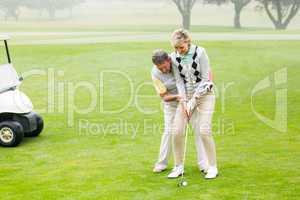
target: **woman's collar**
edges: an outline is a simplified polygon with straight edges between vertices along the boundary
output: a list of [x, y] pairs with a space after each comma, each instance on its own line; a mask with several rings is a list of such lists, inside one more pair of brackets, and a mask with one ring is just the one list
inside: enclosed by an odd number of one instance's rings
[[180, 55], [177, 50], [176, 52], [176, 56], [177, 58], [181, 58], [189, 54], [193, 54], [195, 52], [196, 46], [197, 45], [191, 44], [187, 53], [188, 54], [182, 55]]

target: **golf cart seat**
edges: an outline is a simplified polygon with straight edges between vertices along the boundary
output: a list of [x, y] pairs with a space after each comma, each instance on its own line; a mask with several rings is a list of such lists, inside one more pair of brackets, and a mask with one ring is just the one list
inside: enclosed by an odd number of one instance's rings
[[17, 73], [12, 64], [3, 64], [5, 65], [0, 65], [0, 93], [7, 91], [11, 89], [13, 89], [20, 85], [21, 83], [20, 79]]

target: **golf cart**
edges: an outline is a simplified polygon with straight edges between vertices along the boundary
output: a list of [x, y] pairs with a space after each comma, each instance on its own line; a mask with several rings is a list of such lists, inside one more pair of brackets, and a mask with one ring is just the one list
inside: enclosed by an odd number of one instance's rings
[[44, 124], [43, 125], [43, 120], [37, 113], [33, 112], [33, 106], [29, 98], [25, 94], [18, 90], [18, 86], [20, 86], [22, 79], [18, 75], [11, 62], [7, 41], [10, 40], [8, 36], [0, 36], [0, 42], [4, 42], [5, 51], [7, 58], [9, 64], [0, 65], [0, 145], [6, 147], [13, 147], [18, 146], [24, 137], [36, 137], [42, 132]]

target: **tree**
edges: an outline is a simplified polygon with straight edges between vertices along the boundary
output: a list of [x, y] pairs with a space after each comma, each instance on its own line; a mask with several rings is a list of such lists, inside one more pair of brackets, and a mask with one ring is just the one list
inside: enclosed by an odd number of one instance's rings
[[22, 5], [22, 0], [0, 0], [0, 9], [4, 11], [4, 17], [6, 22], [9, 18], [9, 17], [13, 17], [17, 22], [19, 19], [20, 12], [19, 9]]
[[234, 27], [237, 28], [241, 28], [241, 24], [240, 20], [241, 14], [242, 9], [249, 4], [251, 0], [231, 0], [231, 1], [234, 5], [235, 12], [234, 21]]
[[248, 5], [251, 1], [252, 0], [204, 0], [205, 3], [214, 4], [220, 5], [223, 4], [230, 2], [234, 5], [234, 12], [235, 10], [234, 19], [234, 27], [240, 29], [242, 27], [241, 24], [241, 13], [244, 7]]
[[172, 0], [176, 5], [182, 17], [182, 24], [183, 28], [188, 30], [190, 29], [191, 21], [191, 12], [193, 7], [196, 2], [196, 0]]
[[57, 10], [69, 9], [71, 14], [73, 9], [76, 5], [77, 5], [85, 1], [83, 0], [27, 0], [26, 3], [27, 7], [32, 9], [45, 10], [48, 12], [49, 16], [50, 19], [53, 20], [55, 19]]
[[286, 29], [289, 24], [294, 17], [295, 17], [299, 10], [300, 6], [300, 0], [257, 0], [264, 9], [266, 12], [268, 16], [274, 25], [276, 29], [280, 30], [282, 29]]

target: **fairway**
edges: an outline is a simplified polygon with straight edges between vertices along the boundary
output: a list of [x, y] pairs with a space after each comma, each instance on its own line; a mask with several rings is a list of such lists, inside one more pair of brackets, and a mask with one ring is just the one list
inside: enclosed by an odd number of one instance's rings
[[[206, 48], [210, 57], [216, 85], [217, 106], [213, 122], [220, 174], [216, 180], [206, 181], [197, 168], [193, 135], [190, 135], [187, 155], [186, 174], [190, 186], [178, 189], [176, 180], [168, 180], [166, 176], [173, 166], [171, 160], [167, 171], [161, 174], [153, 174], [152, 169], [157, 157], [163, 125], [163, 117], [160, 102], [151, 84], [151, 56], [153, 49], [160, 48], [172, 51], [169, 42], [102, 43], [90, 45], [15, 45], [11, 47], [15, 67], [21, 74], [26, 75], [34, 69], [44, 73], [26, 78], [21, 88], [32, 100], [45, 119], [45, 130], [39, 138], [27, 139], [17, 148], [0, 148], [0, 189], [1, 199], [174, 199], [248, 200], [253, 199], [299, 199], [300, 193], [300, 166], [299, 105], [300, 41], [196, 41], [195, 43]], [[287, 89], [287, 128], [283, 132], [271, 127], [256, 117], [253, 110], [270, 119], [274, 119], [276, 104], [276, 92], [280, 89]], [[251, 94], [256, 85], [266, 77], [270, 77], [271, 85], [253, 96], [251, 105]], [[287, 74], [287, 81], [278, 86], [274, 82], [274, 74], [279, 71]], [[89, 107], [93, 94], [97, 96], [95, 104], [89, 112], [80, 114], [75, 111]], [[91, 86], [89, 91], [84, 87], [80, 87], [80, 83]], [[105, 112], [118, 110], [126, 106], [121, 112], [113, 113]], [[115, 72], [107, 77], [108, 70]], [[53, 85], [49, 85], [49, 77], [53, 81]]]
[[[110, 25], [103, 25], [80, 23], [69, 24], [65, 23], [44, 22], [42, 23], [34, 22], [12, 23], [14, 22], [4, 23], [0, 22], [0, 26], [5, 26], [5, 32], [3, 33], [10, 35], [12, 38], [11, 44], [22, 45], [48, 45], [53, 44], [57, 45], [72, 44], [87, 44], [110, 43], [116, 43], [120, 42], [124, 43], [135, 42], [164, 42], [169, 40], [169, 36], [172, 31], [176, 29], [175, 25]], [[276, 30], [269, 28], [252, 27], [248, 28], [236, 29], [232, 27], [224, 26], [215, 26], [195, 25], [190, 28], [194, 40], [205, 41], [239, 41], [272, 40], [300, 40], [300, 29]]]

